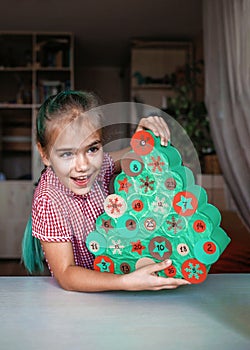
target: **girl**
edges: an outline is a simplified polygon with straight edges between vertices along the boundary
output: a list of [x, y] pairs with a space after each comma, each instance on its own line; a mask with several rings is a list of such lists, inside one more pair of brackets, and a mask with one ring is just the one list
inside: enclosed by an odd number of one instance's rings
[[[95, 229], [95, 220], [103, 211], [103, 203], [108, 191], [111, 178], [115, 171], [119, 171], [119, 159], [126, 150], [109, 155], [103, 152], [102, 144], [101, 121], [98, 113], [94, 113], [90, 110], [97, 106], [97, 100], [92, 94], [74, 91], [65, 91], [55, 96], [49, 97], [41, 107], [37, 117], [37, 146], [45, 168], [34, 194], [32, 210], [32, 227], [30, 221], [26, 228], [23, 241], [23, 260], [26, 267], [31, 273], [42, 267], [42, 261], [44, 254], [51, 272], [62, 288], [67, 290], [82, 291], [127, 290], [156, 290], [174, 288], [181, 285], [188, 284], [186, 280], [157, 277], [157, 272], [171, 265], [170, 260], [147, 266], [125, 275], [118, 275], [100, 272], [93, 270], [93, 256], [87, 249], [85, 243], [87, 235]], [[146, 128], [152, 130], [156, 136], [160, 136], [163, 145], [167, 145], [169, 137], [169, 130], [163, 119], [158, 117], [142, 118], [136, 131]]]

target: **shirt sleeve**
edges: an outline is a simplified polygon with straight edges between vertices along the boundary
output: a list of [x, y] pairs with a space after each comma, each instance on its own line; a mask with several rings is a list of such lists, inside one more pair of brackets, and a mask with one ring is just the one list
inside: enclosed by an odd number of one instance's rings
[[56, 202], [49, 198], [45, 197], [38, 199], [33, 203], [32, 212], [32, 235], [37, 238], [43, 241], [50, 242], [67, 242], [72, 240], [72, 237], [69, 223], [68, 222], [66, 213], [64, 213], [62, 209]]

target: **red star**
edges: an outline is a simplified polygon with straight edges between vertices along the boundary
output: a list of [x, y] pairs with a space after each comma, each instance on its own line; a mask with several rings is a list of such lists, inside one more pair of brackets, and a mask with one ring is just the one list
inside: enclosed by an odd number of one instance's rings
[[143, 251], [146, 247], [142, 245], [140, 240], [136, 241], [138, 242], [131, 242], [132, 248], [132, 252], [136, 252], [141, 255], [142, 255], [142, 249]]
[[129, 183], [127, 178], [126, 177], [122, 180], [118, 180], [118, 182], [120, 186], [118, 191], [125, 191], [127, 194], [128, 192], [129, 187], [133, 186], [131, 185], [133, 184]]

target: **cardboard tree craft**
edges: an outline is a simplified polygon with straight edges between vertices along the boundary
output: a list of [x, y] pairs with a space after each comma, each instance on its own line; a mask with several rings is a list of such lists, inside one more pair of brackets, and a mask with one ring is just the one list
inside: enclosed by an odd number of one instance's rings
[[121, 161], [122, 171], [116, 178], [114, 183], [115, 193], [107, 197], [104, 203], [104, 213], [96, 219], [96, 229], [87, 236], [86, 244], [90, 252], [95, 256], [94, 269], [104, 272], [110, 272], [118, 274], [129, 273], [142, 266], [170, 258], [173, 264], [157, 274], [165, 277], [184, 278], [192, 283], [200, 283], [204, 281], [211, 266], [219, 257], [231, 240], [220, 226], [221, 217], [217, 207], [207, 203], [207, 195], [205, 190], [196, 184], [191, 170], [183, 165], [179, 152], [170, 144], [165, 147], [160, 145], [160, 139], [156, 137], [149, 131], [139, 131], [132, 136], [131, 143], [132, 150]]

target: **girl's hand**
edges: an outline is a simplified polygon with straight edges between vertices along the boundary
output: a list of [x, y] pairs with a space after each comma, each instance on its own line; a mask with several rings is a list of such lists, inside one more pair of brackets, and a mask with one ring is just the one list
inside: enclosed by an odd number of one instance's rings
[[170, 139], [170, 131], [167, 124], [163, 118], [158, 116], [149, 116], [151, 117], [143, 118], [140, 120], [136, 130], [136, 132], [144, 129], [148, 129], [152, 131], [155, 135], [160, 137], [162, 146], [167, 146], [168, 142]]
[[167, 260], [162, 262], [148, 265], [141, 268], [129, 274], [123, 275], [123, 281], [124, 285], [121, 289], [133, 291], [150, 290], [155, 291], [163, 289], [174, 289], [182, 285], [186, 285], [191, 284], [184, 279], [169, 278], [161, 277], [157, 276], [157, 272], [167, 268], [167, 267], [171, 266], [172, 262], [171, 260]]

